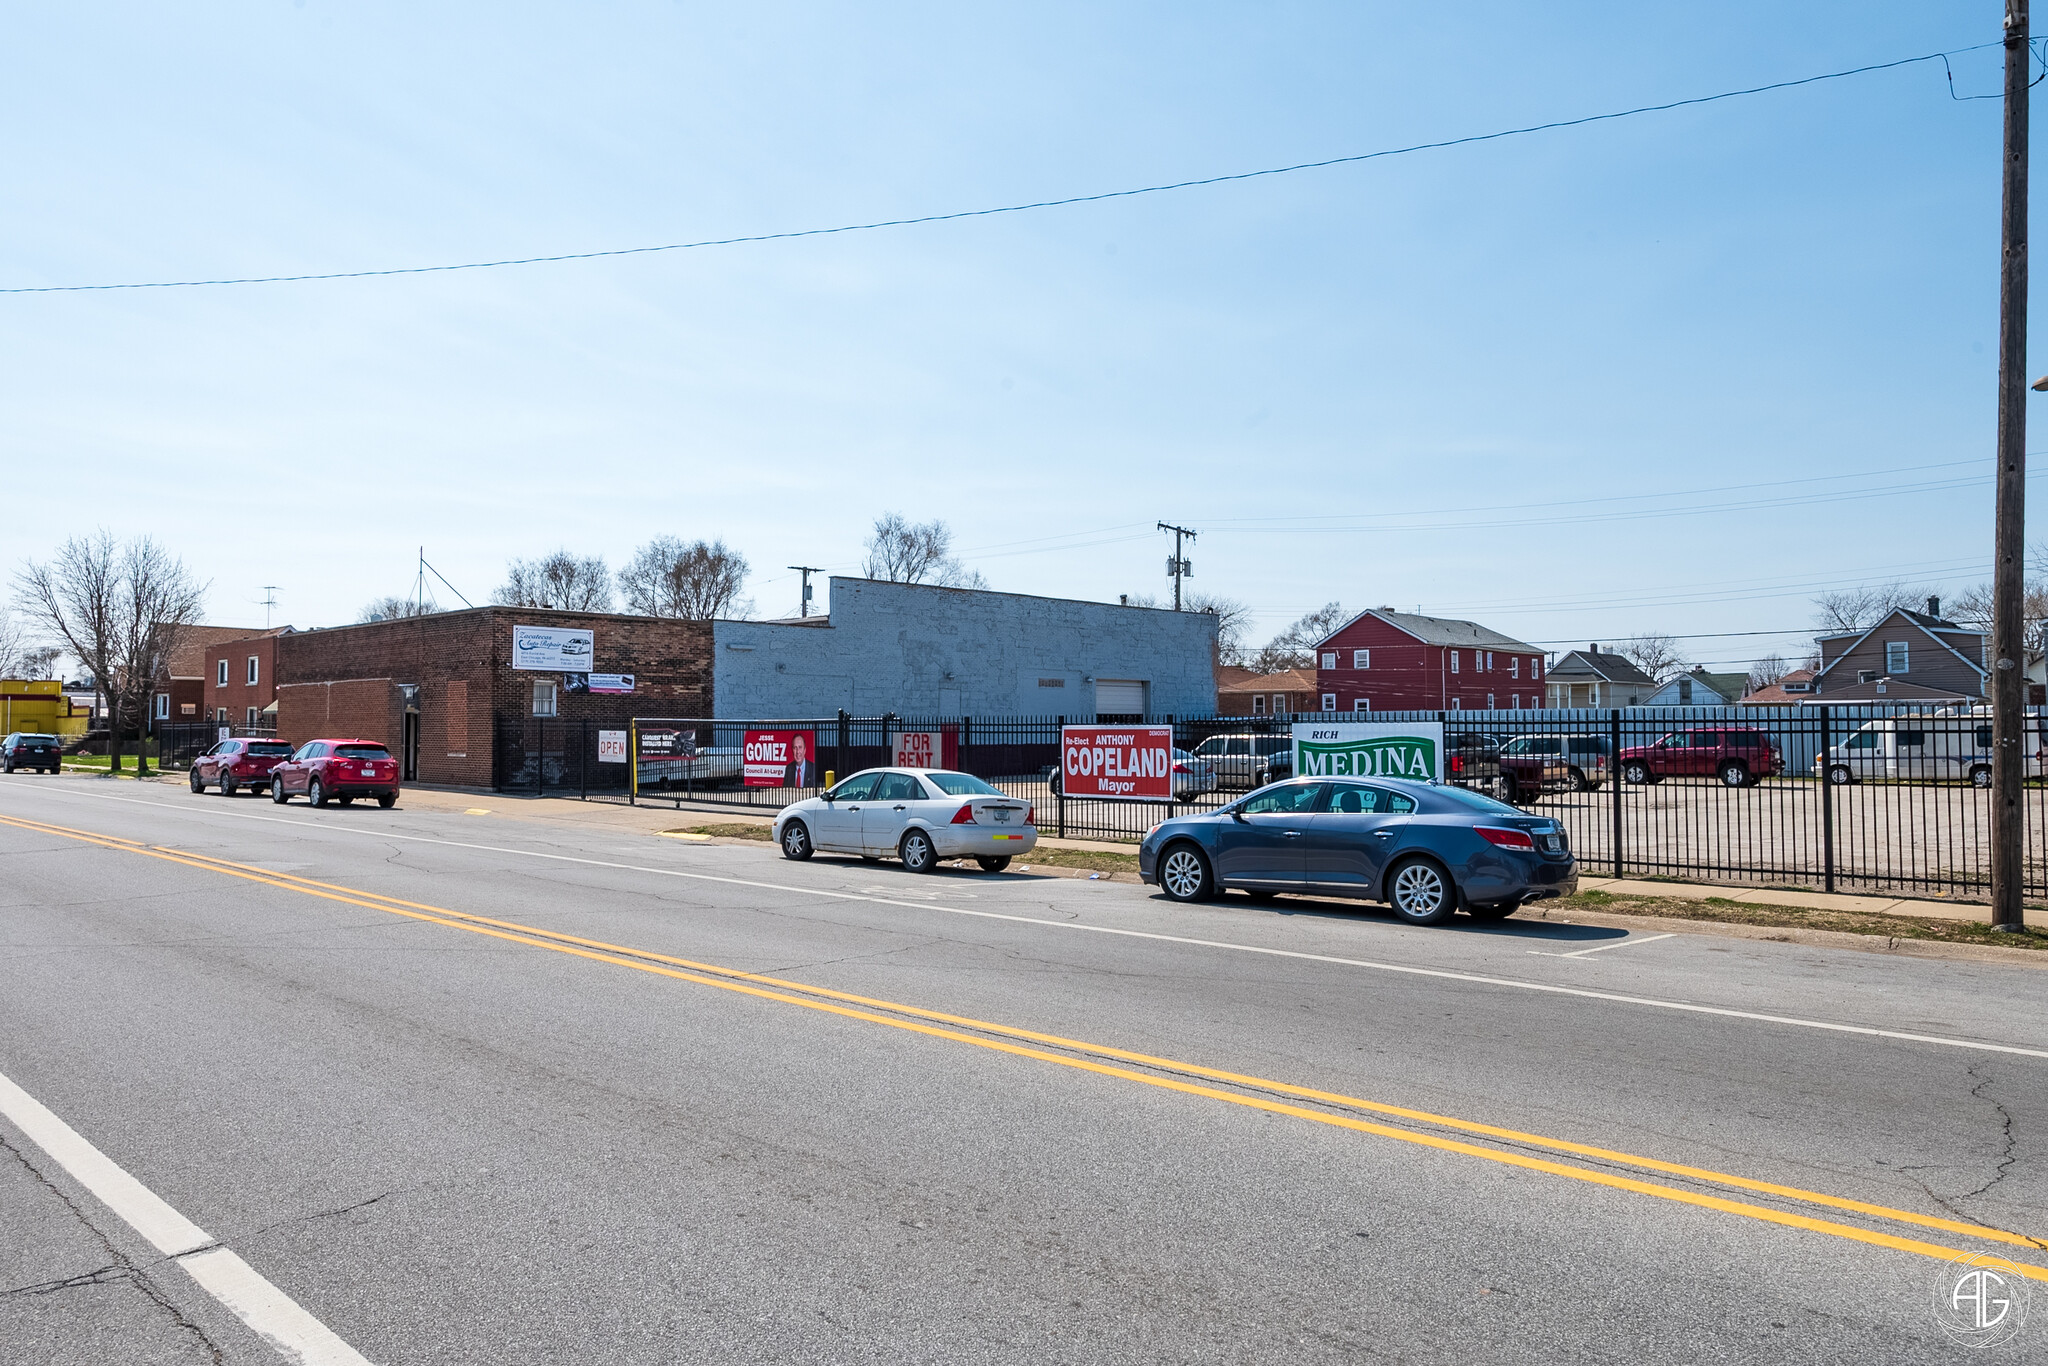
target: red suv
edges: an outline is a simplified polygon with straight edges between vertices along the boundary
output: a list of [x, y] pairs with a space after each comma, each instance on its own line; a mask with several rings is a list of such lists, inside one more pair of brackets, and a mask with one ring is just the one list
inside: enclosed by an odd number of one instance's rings
[[359, 739], [327, 739], [309, 741], [271, 771], [270, 791], [274, 803], [285, 804], [293, 794], [304, 794], [311, 805], [323, 808], [331, 797], [346, 807], [358, 796], [375, 797], [380, 807], [391, 808], [397, 799], [400, 783], [397, 763], [383, 744]]
[[203, 792], [209, 784], [218, 784], [222, 796], [233, 796], [242, 786], [256, 791], [268, 786], [271, 773], [278, 764], [292, 755], [292, 748], [288, 742], [264, 739], [226, 739], [193, 760], [189, 774], [189, 788], [195, 794]]
[[1622, 779], [1629, 784], [1656, 782], [1671, 776], [1716, 776], [1728, 787], [1750, 786], [1783, 772], [1782, 754], [1762, 731], [1743, 729], [1704, 728], [1667, 734], [1651, 745], [1622, 748], [1617, 760]]

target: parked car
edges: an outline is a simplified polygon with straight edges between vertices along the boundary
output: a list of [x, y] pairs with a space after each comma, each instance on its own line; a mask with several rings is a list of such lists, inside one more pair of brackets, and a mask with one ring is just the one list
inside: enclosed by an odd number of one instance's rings
[[1611, 741], [1603, 736], [1550, 734], [1518, 737], [1502, 749], [1503, 761], [1528, 755], [1558, 756], [1566, 767], [1566, 787], [1573, 791], [1595, 791], [1608, 778], [1611, 766]]
[[358, 739], [322, 739], [307, 742], [288, 758], [280, 761], [271, 769], [270, 790], [274, 803], [286, 804], [292, 795], [304, 794], [313, 807], [324, 807], [330, 799], [346, 807], [357, 797], [375, 797], [380, 807], [389, 808], [396, 803], [400, 782], [398, 764], [382, 743]]
[[1509, 742], [1499, 750], [1496, 761], [1501, 773], [1498, 795], [1501, 800], [1518, 805], [1533, 802], [1548, 793], [1563, 791], [1571, 785], [1569, 768], [1561, 752], [1525, 746], [1526, 737]]
[[1214, 812], [1177, 817], [1155, 827], [1139, 846], [1139, 875], [1174, 901], [1200, 901], [1227, 889], [1243, 889], [1257, 901], [1292, 892], [1388, 902], [1407, 923], [1429, 926], [1446, 922], [1460, 907], [1479, 920], [1500, 919], [1527, 902], [1570, 894], [1577, 889], [1578, 869], [1561, 824], [1457, 786], [1392, 779], [1371, 780], [1303, 778], [1269, 786]]
[[[1835, 785], [1875, 780], [1915, 782], [1966, 782], [1987, 789], [1992, 781], [1993, 725], [1986, 715], [1908, 715], [1870, 721], [1814, 759], [1814, 774]], [[2025, 757], [2024, 778], [2037, 779], [2044, 775], [2043, 750], [2048, 744], [2048, 723], [2037, 717], [2028, 718], [2035, 735]]]
[[1450, 732], [1445, 737], [1444, 773], [1447, 781], [1458, 785], [1490, 792], [1499, 791], [1503, 785], [1500, 761], [1501, 740], [1496, 735], [1474, 732]]
[[1714, 776], [1729, 787], [1749, 786], [1783, 772], [1782, 754], [1764, 732], [1750, 729], [1704, 728], [1667, 734], [1649, 746], [1624, 747], [1617, 758], [1623, 780], [1631, 784], [1655, 783], [1672, 776]]
[[220, 742], [194, 760], [189, 771], [189, 786], [193, 793], [202, 793], [208, 785], [218, 785], [221, 795], [231, 797], [240, 789], [260, 790], [270, 785], [270, 776], [279, 763], [291, 757], [293, 750], [289, 742], [271, 739], [235, 738]]
[[0, 771], [11, 774], [18, 768], [32, 768], [45, 773], [57, 774], [61, 765], [61, 743], [58, 736], [39, 733], [10, 733], [0, 743]]
[[818, 851], [857, 854], [871, 861], [893, 855], [912, 873], [929, 873], [944, 859], [972, 857], [985, 872], [1001, 872], [1016, 855], [1029, 853], [1036, 846], [1035, 808], [1025, 800], [1014, 798], [976, 777], [948, 770], [885, 768], [860, 771], [818, 796], [784, 806], [770, 828], [786, 859], [805, 860]]
[[[1214, 765], [1185, 750], [1174, 748], [1172, 752], [1172, 769], [1174, 776], [1174, 794], [1177, 800], [1185, 800], [1216, 791], [1220, 785]], [[1058, 764], [1044, 766], [1040, 774], [1056, 797], [1063, 792], [1063, 774]], [[1291, 752], [1278, 757], [1287, 772], [1291, 772]]]
[[1230, 788], [1256, 788], [1292, 773], [1292, 734], [1265, 734], [1237, 733], [1212, 736], [1202, 741], [1193, 751], [1193, 757], [1212, 765], [1220, 786]]

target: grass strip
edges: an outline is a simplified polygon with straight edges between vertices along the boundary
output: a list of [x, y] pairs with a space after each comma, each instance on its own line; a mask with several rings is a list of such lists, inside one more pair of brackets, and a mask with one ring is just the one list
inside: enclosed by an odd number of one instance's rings
[[1746, 902], [1716, 897], [1702, 900], [1624, 895], [1592, 890], [1542, 904], [1546, 914], [1568, 916], [1573, 909], [1681, 920], [1717, 922], [1774, 928], [1818, 930], [1876, 936], [1894, 940], [1912, 939], [2048, 951], [2048, 932], [2032, 926], [2019, 933], [1994, 932], [1988, 923], [1877, 913], [1804, 908]]

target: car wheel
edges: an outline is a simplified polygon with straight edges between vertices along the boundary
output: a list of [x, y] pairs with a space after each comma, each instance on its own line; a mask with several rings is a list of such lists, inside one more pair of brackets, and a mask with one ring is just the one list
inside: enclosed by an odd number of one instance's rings
[[991, 856], [987, 857], [977, 857], [976, 861], [978, 865], [984, 872], [993, 873], [999, 873], [1007, 869], [1011, 861], [1011, 856]]
[[15, 770], [15, 766], [11, 759], [0, 763], [0, 772], [7, 774], [12, 774]]
[[780, 844], [783, 855], [786, 859], [801, 861], [812, 857], [814, 850], [807, 826], [800, 820], [793, 819], [786, 823], [780, 837]]
[[1195, 845], [1183, 842], [1171, 846], [1161, 857], [1157, 872], [1159, 886], [1169, 899], [1180, 902], [1204, 901], [1214, 893], [1213, 875], [1207, 859]]
[[1503, 774], [1500, 780], [1500, 800], [1512, 805], [1522, 805], [1522, 792], [1519, 784], [1512, 774]]
[[899, 844], [898, 856], [906, 870], [915, 874], [926, 874], [934, 870], [938, 861], [929, 835], [922, 830], [913, 828], [905, 833]]
[[[1845, 765], [1838, 764], [1828, 767], [1827, 772], [1827, 780], [1831, 785], [1844, 786], [1851, 784], [1854, 780], [1850, 769]], [[1973, 773], [1973, 781], [1976, 779]]]
[[1739, 761], [1730, 761], [1720, 766], [1719, 775], [1724, 785], [1731, 788], [1749, 785], [1750, 777], [1747, 767]]
[[1969, 780], [1973, 786], [1980, 789], [1989, 789], [1992, 784], [1992, 772], [1988, 766], [1979, 765], [1970, 769]]
[[198, 769], [195, 767], [189, 772], [188, 779], [189, 790], [194, 794], [204, 793], [205, 784]]
[[310, 806], [317, 808], [324, 808], [327, 803], [327, 795], [321, 781], [317, 777], [310, 780], [307, 792], [307, 799]]
[[380, 808], [385, 809], [390, 809], [395, 805], [397, 798], [397, 793], [382, 794], [377, 798], [377, 802]]
[[1622, 773], [1623, 780], [1632, 785], [1640, 785], [1648, 782], [1651, 775], [1646, 765], [1639, 762], [1631, 762], [1623, 766]]
[[1519, 907], [1519, 900], [1509, 900], [1480, 904], [1468, 904], [1466, 908], [1468, 914], [1475, 919], [1483, 921], [1492, 921], [1504, 919], [1513, 914]]
[[233, 797], [239, 789], [233, 777], [224, 771], [220, 777], [219, 792], [224, 797]]
[[282, 805], [287, 803], [289, 799], [282, 778], [273, 778], [271, 785], [271, 796], [274, 803]]
[[1457, 907], [1457, 895], [1452, 882], [1441, 866], [1431, 860], [1418, 858], [1401, 863], [1389, 874], [1390, 902], [1397, 915], [1407, 923], [1425, 926], [1441, 924], [1453, 915]]
[[1055, 796], [1063, 795], [1063, 787], [1062, 783], [1063, 771], [1056, 768], [1050, 776], [1049, 784], [1050, 790]]
[[1568, 770], [1568, 790], [1576, 793], [1591, 790], [1592, 785], [1588, 781], [1582, 771], [1576, 768]]

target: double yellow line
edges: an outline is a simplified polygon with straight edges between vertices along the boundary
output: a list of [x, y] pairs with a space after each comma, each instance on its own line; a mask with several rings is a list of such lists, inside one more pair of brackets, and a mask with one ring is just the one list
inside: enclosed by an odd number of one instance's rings
[[[1091, 1043], [738, 970], [401, 899], [140, 841], [1, 815], [0, 824], [162, 860], [267, 886], [657, 975], [1195, 1096], [1729, 1214], [1947, 1261], [1970, 1255], [1962, 1249], [1515, 1150], [1533, 1148], [1903, 1225], [2033, 1249], [2048, 1248], [2048, 1240], [1818, 1192]], [[1366, 1119], [1348, 1111], [1385, 1116], [1511, 1146], [1498, 1148]], [[2048, 1267], [2013, 1262], [2015, 1269], [2029, 1278], [2048, 1282]]]

